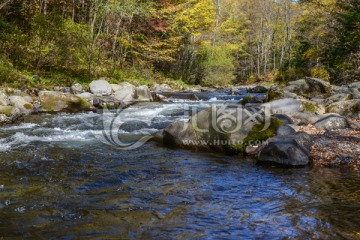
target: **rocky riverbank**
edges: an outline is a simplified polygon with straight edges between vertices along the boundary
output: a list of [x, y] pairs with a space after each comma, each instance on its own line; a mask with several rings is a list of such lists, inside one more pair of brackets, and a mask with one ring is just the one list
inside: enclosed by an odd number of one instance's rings
[[[268, 88], [261, 86], [239, 86], [223, 91], [237, 99], [242, 99], [237, 103], [218, 105], [201, 111], [193, 112], [189, 122], [174, 122], [155, 134], [155, 140], [162, 145], [169, 147], [221, 152], [225, 154], [244, 154], [252, 156], [260, 163], [267, 163], [285, 166], [298, 167], [309, 165], [330, 167], [351, 166], [355, 168], [360, 165], [360, 125], [359, 121], [360, 105], [360, 82], [353, 83], [347, 86], [335, 86], [321, 79], [307, 78], [292, 82], [283, 88], [275, 86]], [[105, 80], [95, 80], [87, 88], [77, 83], [71, 87], [55, 87], [53, 91], [23, 90], [8, 88], [0, 88], [0, 124], [7, 124], [21, 121], [25, 115], [43, 113], [93, 111], [105, 108], [118, 108], [141, 102], [162, 101], [169, 102], [180, 97], [192, 101], [203, 100], [216, 90], [211, 88], [198, 88], [185, 91], [173, 91], [168, 85], [157, 85], [152, 88], [145, 86], [135, 86], [129, 83], [110, 84]]]
[[[291, 82], [283, 90], [275, 86], [269, 89], [262, 87], [257, 87], [249, 90], [250, 93], [266, 93], [266, 97], [262, 98], [257, 95], [249, 96], [238, 104], [228, 106], [219, 114], [220, 107], [213, 109], [207, 109], [193, 115], [188, 123], [178, 122], [172, 124], [157, 134], [157, 140], [166, 146], [183, 148], [218, 151], [227, 154], [245, 154], [254, 156], [259, 163], [267, 163], [285, 166], [298, 167], [309, 165], [330, 167], [351, 166], [357, 167], [360, 163], [359, 159], [360, 153], [360, 127], [359, 123], [360, 105], [360, 82], [345, 86], [334, 86], [321, 79], [309, 78]], [[216, 120], [214, 125], [214, 115]]]

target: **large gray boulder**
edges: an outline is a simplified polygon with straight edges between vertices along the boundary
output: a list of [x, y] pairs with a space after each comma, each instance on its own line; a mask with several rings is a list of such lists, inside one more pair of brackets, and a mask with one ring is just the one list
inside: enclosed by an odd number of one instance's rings
[[83, 86], [81, 84], [77, 83], [75, 83], [71, 88], [73, 94], [80, 94], [84, 92]]
[[111, 88], [112, 88], [112, 92], [115, 92], [121, 89], [121, 86], [118, 84], [110, 84]]
[[114, 96], [117, 100], [126, 104], [130, 103], [135, 101], [135, 87], [133, 86], [123, 86], [125, 87], [120, 87], [120, 89], [114, 93]]
[[68, 93], [65, 93], [53, 91], [43, 91], [39, 92], [39, 99], [42, 107], [42, 111], [49, 112], [66, 111], [75, 112], [79, 111], [88, 110], [90, 109], [90, 104], [84, 99]]
[[348, 86], [344, 85], [340, 86], [333, 85], [332, 88], [332, 94], [336, 95], [337, 94], [351, 94], [351, 90]]
[[319, 120], [319, 115], [313, 114], [314, 113], [304, 112], [296, 112], [289, 114], [295, 119], [295, 123], [298, 125], [304, 125], [313, 124], [317, 121]]
[[[267, 119], [264, 114], [265, 113], [253, 112], [242, 108], [236, 109], [231, 108], [227, 109], [220, 107], [212, 107], [199, 112], [193, 115], [189, 123], [175, 123], [176, 125], [171, 124], [168, 128], [173, 128], [177, 129], [184, 128], [188, 129], [186, 133], [186, 140], [190, 135], [194, 141], [191, 142], [199, 146], [197, 147], [203, 148], [205, 145], [212, 150], [229, 154], [244, 153], [248, 145], [257, 145], [276, 135], [278, 128], [284, 123], [277, 118], [269, 116]], [[182, 134], [171, 137], [178, 139], [177, 146], [182, 144], [182, 139], [184, 135]], [[188, 148], [190, 147], [183, 143], [182, 147]], [[163, 141], [167, 141], [165, 137]]]
[[291, 135], [296, 133], [296, 130], [287, 124], [283, 124], [285, 125], [280, 126], [277, 131], [277, 136], [286, 136]]
[[310, 113], [320, 115], [325, 113], [326, 111], [326, 110], [325, 106], [321, 103], [316, 102], [308, 100], [300, 100], [300, 101], [304, 108], [304, 111]]
[[287, 91], [310, 98], [315, 97], [320, 94], [324, 95], [328, 95], [330, 94], [332, 89], [331, 84], [327, 81], [321, 79], [315, 78], [305, 78], [295, 81], [289, 82], [287, 87], [284, 88], [285, 91]]
[[21, 113], [25, 114], [29, 114], [33, 112], [34, 111], [34, 107], [33, 104], [25, 100], [25, 98], [21, 96], [10, 96], [9, 99], [11, 105], [19, 109]]
[[350, 126], [348, 120], [344, 117], [341, 116], [337, 114], [326, 114], [320, 117], [320, 118], [315, 124], [316, 129], [321, 130], [325, 130], [329, 131], [341, 129], [345, 129], [350, 128]]
[[95, 95], [91, 93], [87, 92], [82, 92], [84, 93], [76, 94], [76, 96], [87, 100], [90, 101], [95, 97]]
[[142, 85], [144, 86], [140, 86], [136, 88], [135, 93], [136, 99], [139, 101], [152, 101], [153, 99], [152, 100], [152, 95], [149, 89], [146, 85]]
[[209, 149], [206, 143], [202, 141], [201, 140], [192, 125], [188, 122], [183, 122], [179, 121], [173, 123], [167, 127], [162, 131], [163, 137], [163, 144], [168, 147], [184, 148], [191, 149], [205, 149], [209, 150]]
[[5, 106], [10, 104], [10, 102], [7, 95], [5, 93], [1, 92], [0, 93], [0, 105], [1, 105]]
[[95, 94], [96, 95], [111, 95], [112, 91], [112, 88], [110, 84], [105, 80], [94, 80], [96, 81], [92, 81], [89, 86], [90, 88], [91, 93]]
[[360, 82], [355, 82], [353, 83], [352, 83], [348, 86], [351, 88], [355, 88], [360, 89]]
[[281, 99], [275, 100], [261, 105], [263, 107], [269, 110], [273, 114], [287, 114], [295, 112], [300, 112], [304, 111], [304, 107], [300, 100], [289, 98], [285, 98], [287, 99]]
[[339, 102], [336, 102], [330, 105], [326, 108], [326, 112], [329, 113], [336, 113], [340, 115], [345, 117], [360, 118], [360, 99], [354, 99], [352, 100], [343, 101]]
[[325, 105], [328, 106], [336, 102], [351, 100], [353, 98], [352, 94], [340, 93], [333, 95], [326, 99], [325, 101]]
[[0, 104], [0, 125], [5, 124], [10, 124], [18, 121], [22, 119], [24, 115], [19, 109], [13, 106], [1, 106]]
[[312, 143], [311, 136], [305, 133], [300, 132], [292, 135], [284, 136], [277, 136], [273, 138], [269, 139], [267, 143], [259, 149], [257, 160], [264, 163], [273, 163], [283, 165], [285, 166], [298, 167], [307, 165], [310, 161], [310, 150]]

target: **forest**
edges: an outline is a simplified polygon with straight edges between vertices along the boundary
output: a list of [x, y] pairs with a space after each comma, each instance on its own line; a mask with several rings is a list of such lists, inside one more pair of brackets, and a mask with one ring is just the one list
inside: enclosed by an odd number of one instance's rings
[[181, 84], [188, 84], [219, 87], [260, 82], [283, 83], [302, 77], [310, 76], [328, 80], [335, 84], [346, 84], [360, 79], [360, 2], [356, 0], [163, 0], [3, 0], [0, 4], [0, 84], [19, 86], [25, 83], [34, 84], [71, 84], [75, 81], [83, 83], [102, 77], [114, 82], [127, 81], [145, 84], [175, 82]]

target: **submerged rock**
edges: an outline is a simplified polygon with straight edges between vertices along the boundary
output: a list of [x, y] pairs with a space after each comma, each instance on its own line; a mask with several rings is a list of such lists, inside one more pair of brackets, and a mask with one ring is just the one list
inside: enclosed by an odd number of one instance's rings
[[259, 162], [265, 162], [278, 164], [286, 166], [298, 167], [307, 165], [310, 161], [310, 150], [312, 143], [311, 136], [305, 133], [296, 133], [296, 134], [285, 136], [277, 136], [268, 140], [266, 144], [260, 148], [257, 158]]
[[90, 109], [90, 105], [85, 99], [75, 96], [71, 94], [53, 91], [43, 91], [39, 92], [39, 99], [42, 106], [42, 111], [50, 111], [48, 112], [56, 111], [54, 112], [61, 111], [66, 111], [75, 112], [79, 111], [88, 110]]

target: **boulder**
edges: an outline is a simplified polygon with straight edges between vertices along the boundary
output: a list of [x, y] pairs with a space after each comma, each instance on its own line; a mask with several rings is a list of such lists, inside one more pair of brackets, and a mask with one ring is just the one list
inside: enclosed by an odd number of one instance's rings
[[0, 89], [0, 93], [3, 93], [9, 96], [10, 95], [21, 95], [22, 93], [22, 91], [18, 89], [12, 88], [6, 87], [8, 88], [2, 88]]
[[351, 100], [336, 102], [330, 105], [326, 108], [326, 112], [329, 113], [336, 113], [340, 115], [345, 117], [360, 118], [360, 99], [355, 99]]
[[337, 114], [326, 114], [322, 116], [321, 116], [317, 122], [315, 124], [316, 129], [321, 130], [325, 130], [329, 131], [341, 129], [345, 129], [350, 128], [350, 126], [348, 120], [344, 117], [341, 116]]
[[112, 88], [112, 92], [115, 92], [121, 89], [121, 86], [118, 84], [110, 84], [111, 88]]
[[155, 92], [159, 92], [170, 91], [172, 90], [170, 86], [166, 84], [157, 85], [159, 84], [155, 85], [154, 90]]
[[267, 93], [266, 95], [265, 102], [269, 102], [275, 100], [286, 98], [290, 98], [295, 99], [301, 98], [296, 94], [285, 90], [274, 89], [270, 89]]
[[351, 100], [354, 97], [350, 94], [340, 93], [333, 95], [326, 99], [325, 102], [325, 106], [328, 106], [336, 102]]
[[96, 96], [91, 93], [87, 92], [82, 92], [84, 93], [76, 94], [77, 98], [78, 97], [85, 99], [89, 101], [91, 100]]
[[315, 102], [307, 100], [300, 100], [300, 101], [304, 108], [304, 111], [307, 112], [312, 113], [318, 115], [324, 114], [326, 111], [326, 109], [324, 105], [320, 103]]
[[284, 125], [285, 124], [294, 124], [294, 122], [288, 115], [282, 114], [273, 114], [272, 116], [282, 121]]
[[34, 101], [34, 100], [31, 96], [27, 95], [23, 95], [22, 97], [25, 101], [29, 103], [33, 103]]
[[33, 112], [34, 111], [34, 107], [33, 104], [25, 100], [24, 97], [18, 96], [9, 96], [10, 104], [18, 109], [23, 114], [29, 114]]
[[146, 85], [142, 85], [144, 86], [137, 87], [135, 91], [135, 95], [137, 100], [142, 101], [152, 101], [152, 97], [151, 93], [149, 89]]
[[331, 84], [327, 81], [321, 79], [315, 78], [305, 78], [295, 81], [289, 82], [287, 87], [284, 88], [285, 91], [288, 91], [300, 95], [311, 98], [316, 96], [319, 94], [328, 95], [330, 94], [332, 89]]
[[319, 115], [313, 114], [314, 113], [304, 112], [295, 112], [290, 114], [294, 119], [295, 117], [295, 123], [298, 125], [303, 125], [314, 124], [319, 119]]
[[264, 163], [273, 163], [286, 166], [296, 167], [305, 166], [309, 163], [310, 159], [310, 150], [312, 143], [311, 136], [305, 133], [300, 132], [291, 135], [283, 136], [277, 136], [268, 140], [266, 144], [261, 147], [258, 153], [257, 158], [258, 161]]
[[1, 92], [0, 93], [0, 105], [1, 105], [5, 106], [10, 104], [10, 102], [7, 95], [5, 93]]
[[348, 86], [351, 88], [355, 88], [360, 89], [360, 82], [355, 82], [353, 83], [352, 83]]
[[279, 114], [286, 114], [296, 112], [300, 112], [304, 111], [304, 107], [300, 101], [300, 100], [288, 98], [284, 99], [275, 100], [261, 105], [265, 108], [269, 110], [273, 114], [281, 113]]
[[75, 112], [79, 111], [88, 110], [90, 109], [90, 105], [85, 99], [72, 95], [72, 94], [53, 91], [43, 91], [39, 92], [39, 99], [42, 106], [42, 111], [49, 112], [66, 111]]
[[114, 109], [118, 108], [121, 104], [119, 100], [112, 96], [104, 96], [100, 97], [94, 97], [91, 102], [94, 107], [110, 109]]
[[120, 86], [120, 89], [114, 93], [114, 98], [121, 102], [125, 103], [126, 104], [130, 103], [135, 101], [135, 87], [132, 85], [123, 85], [125, 86]]
[[360, 90], [357, 88], [352, 88], [351, 90], [351, 94], [353, 99], [360, 99]]
[[326, 99], [320, 98], [313, 98], [309, 100], [316, 103], [324, 104], [325, 100]]
[[266, 87], [262, 86], [258, 86], [251, 88], [247, 90], [249, 94], [250, 93], [267, 93], [268, 91], [268, 89]]
[[163, 143], [165, 146], [175, 148], [173, 147], [188, 148], [204, 149], [208, 150], [209, 149], [206, 143], [201, 141], [193, 127], [189, 122], [183, 122], [179, 121], [173, 123], [165, 128], [162, 132], [163, 136]]
[[111, 95], [112, 91], [112, 88], [110, 84], [105, 80], [95, 80], [91, 82], [89, 86], [90, 88], [91, 93], [95, 94], [96, 95]]
[[[193, 115], [190, 121], [187, 123], [178, 122], [170, 125], [164, 130], [164, 143], [168, 142], [164, 145], [169, 145], [186, 148], [190, 148], [211, 149], [218, 152], [222, 152], [226, 154], [231, 154], [244, 153], [248, 146], [258, 145], [277, 134], [277, 130], [284, 123], [280, 120], [273, 117], [265, 118], [265, 116], [242, 108], [238, 108], [234, 113], [233, 108], [225, 109], [228, 113], [225, 112], [223, 107], [212, 107], [199, 112]], [[253, 119], [256, 115], [259, 119]]]
[[16, 122], [22, 119], [24, 115], [19, 109], [13, 106], [0, 106], [0, 124], [8, 124]]
[[332, 94], [336, 95], [337, 94], [351, 94], [351, 90], [348, 86], [342, 85], [344, 86], [337, 86], [333, 85], [332, 88]]
[[54, 89], [54, 91], [66, 93], [70, 93], [71, 94], [73, 93], [73, 89], [70, 87], [65, 87], [55, 86]]
[[76, 83], [70, 88], [72, 89], [72, 93], [76, 94], [80, 94], [84, 92], [83, 86], [81, 84], [77, 83]]
[[249, 103], [253, 104], [254, 103], [256, 104], [265, 102], [264, 101], [264, 97], [250, 95], [248, 96], [247, 96], [240, 101], [240, 103], [244, 105]]
[[239, 108], [235, 109], [229, 108], [225, 109], [222, 107], [212, 107], [199, 112], [193, 116], [190, 122], [200, 138], [206, 142], [210, 148], [218, 152], [223, 152], [227, 154], [236, 154], [245, 152], [247, 146], [256, 145], [277, 134], [277, 129], [284, 123], [276, 117], [266, 116], [264, 112], [251, 111], [247, 109]]
[[154, 92], [153, 94], [152, 92], [152, 97], [154, 102], [166, 102], [168, 101], [167, 97], [164, 96], [164, 95]]
[[277, 136], [286, 136], [291, 135], [296, 133], [296, 130], [287, 124], [283, 124], [285, 125], [280, 126], [277, 131]]

